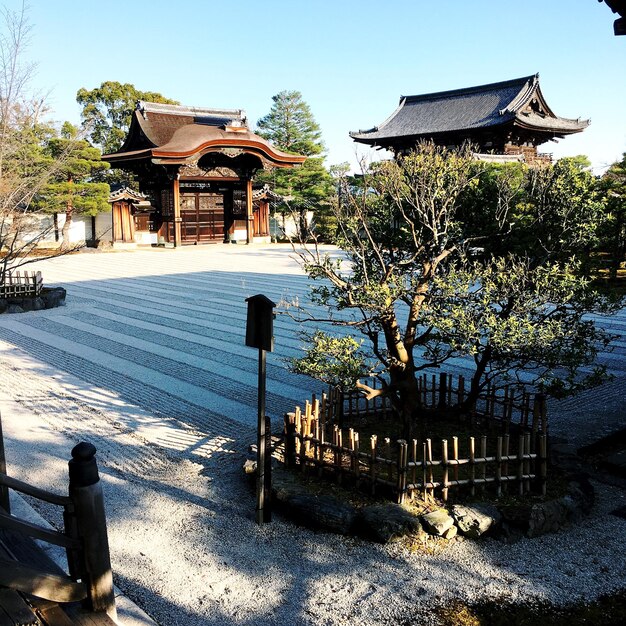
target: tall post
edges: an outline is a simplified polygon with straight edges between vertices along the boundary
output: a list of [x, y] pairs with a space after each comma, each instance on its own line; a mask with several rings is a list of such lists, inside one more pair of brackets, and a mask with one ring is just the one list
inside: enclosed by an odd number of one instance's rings
[[253, 192], [252, 187], [252, 179], [250, 178], [246, 180], [246, 243], [249, 244], [253, 243], [254, 233], [254, 228], [253, 203], [252, 196]]
[[273, 328], [273, 323], [275, 303], [261, 293], [247, 299], [248, 307], [246, 326], [246, 346], [259, 349], [258, 384], [258, 417], [257, 440], [257, 480], [256, 503], [256, 520], [260, 524], [271, 520], [271, 515], [269, 498], [271, 486], [270, 463], [271, 454], [268, 439], [272, 435], [267, 425], [265, 413], [266, 393], [266, 352], [274, 349]]
[[265, 521], [264, 516], [265, 494], [265, 471], [266, 435], [265, 411], [266, 389], [266, 351], [263, 349], [259, 349], [258, 386], [258, 418], [257, 441], [257, 482], [256, 505], [256, 519], [258, 524], [262, 524]]
[[116, 621], [116, 613], [114, 592], [102, 488], [95, 458], [96, 449], [92, 444], [81, 442], [71, 450], [72, 458], [69, 462], [69, 495], [74, 505], [77, 533], [83, 544], [83, 559], [84, 577], [88, 592], [89, 608], [95, 612], [105, 612]]
[[181, 230], [182, 218], [180, 214], [180, 186], [178, 174], [177, 174], [173, 181], [173, 198], [174, 220], [174, 247], [180, 247], [182, 239]]

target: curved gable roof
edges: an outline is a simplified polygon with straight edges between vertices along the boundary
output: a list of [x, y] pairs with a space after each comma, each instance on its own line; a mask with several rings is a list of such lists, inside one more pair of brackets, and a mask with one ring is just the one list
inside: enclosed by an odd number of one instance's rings
[[153, 103], [139, 101], [131, 119], [131, 124], [126, 140], [118, 152], [102, 157], [114, 164], [151, 158], [158, 158], [162, 164], [168, 161], [174, 163], [193, 157], [198, 157], [211, 151], [226, 148], [238, 148], [269, 160], [274, 165], [280, 167], [290, 167], [302, 163], [307, 157], [288, 154], [275, 148], [267, 141], [249, 130], [245, 113], [242, 109], [212, 109]]

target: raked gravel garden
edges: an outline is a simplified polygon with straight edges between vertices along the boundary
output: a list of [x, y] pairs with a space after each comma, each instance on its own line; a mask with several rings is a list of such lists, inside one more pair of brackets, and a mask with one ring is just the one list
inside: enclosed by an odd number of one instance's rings
[[[626, 504], [626, 489], [595, 480], [596, 503], [586, 519], [557, 533], [510, 543], [496, 539], [438, 541], [429, 550], [414, 550], [403, 543], [381, 544], [303, 529], [276, 515], [271, 524], [260, 527], [254, 522], [254, 501], [241, 472], [248, 444], [255, 439], [257, 352], [244, 346], [246, 298], [260, 292], [277, 302], [295, 297], [306, 302], [308, 281], [291, 256], [290, 246], [217, 246], [199, 248], [77, 254], [37, 263], [47, 285], [61, 285], [68, 290], [64, 308], [0, 316], [0, 403], [10, 474], [52, 490], [64, 490], [70, 448], [82, 439], [94, 443], [104, 483], [115, 584], [162, 626], [248, 625], [439, 624], [436, 609], [456, 598], [469, 604], [487, 599], [528, 603], [536, 600], [564, 604], [626, 589], [626, 520], [610, 513]], [[616, 379], [602, 388], [548, 407], [551, 434], [576, 447], [626, 425], [626, 313], [606, 322], [619, 337], [613, 353], [602, 355]], [[268, 413], [277, 429], [284, 413], [321, 388], [317, 382], [287, 372], [283, 358], [297, 354], [300, 343], [296, 324], [282, 315], [275, 322], [276, 350], [268, 358]], [[53, 511], [43, 508], [38, 511], [54, 525], [62, 523]], [[461, 360], [453, 366], [461, 374], [467, 368]]]

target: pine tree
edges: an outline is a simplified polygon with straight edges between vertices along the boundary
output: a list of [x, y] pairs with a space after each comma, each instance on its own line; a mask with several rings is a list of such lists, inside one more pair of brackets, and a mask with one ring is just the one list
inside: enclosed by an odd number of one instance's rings
[[100, 151], [92, 146], [85, 140], [79, 138], [77, 128], [67, 122], [63, 126], [60, 136], [51, 138], [47, 143], [46, 153], [59, 164], [52, 181], [44, 187], [34, 202], [34, 207], [48, 213], [65, 213], [65, 222], [62, 229], [62, 250], [70, 247], [69, 232], [74, 214], [95, 215], [109, 208], [108, 202], [109, 184], [93, 181], [94, 176], [108, 168], [108, 163], [101, 161]]
[[273, 102], [270, 112], [257, 122], [257, 132], [281, 150], [309, 157], [301, 167], [292, 170], [276, 169], [269, 174], [260, 174], [257, 178], [258, 182], [270, 184], [275, 192], [285, 198], [285, 209], [290, 210], [297, 218], [301, 238], [305, 237], [308, 230], [307, 216], [308, 210], [320, 214], [328, 211], [330, 197], [333, 191], [332, 179], [324, 165], [324, 145], [321, 138], [321, 131], [307, 103], [303, 101], [301, 92], [296, 91], [283, 91], [272, 97]]

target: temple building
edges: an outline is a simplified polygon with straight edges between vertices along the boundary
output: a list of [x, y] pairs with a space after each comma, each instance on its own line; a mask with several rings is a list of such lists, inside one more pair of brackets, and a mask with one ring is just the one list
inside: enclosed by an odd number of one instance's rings
[[102, 156], [113, 166], [136, 174], [142, 195], [134, 197], [125, 189], [119, 197], [112, 198], [113, 244], [136, 242], [139, 232], [143, 243], [179, 246], [189, 244], [241, 241], [248, 243], [269, 241], [269, 214], [267, 193], [255, 194], [251, 183], [257, 170], [278, 167], [292, 168], [303, 163], [307, 157], [282, 152], [248, 129], [245, 113], [241, 110], [206, 109], [140, 101], [133, 114], [127, 138], [118, 152]]
[[531, 161], [541, 157], [536, 150], [539, 145], [583, 130], [590, 124], [588, 120], [562, 118], [553, 113], [542, 94], [539, 82], [539, 74], [522, 78], [480, 86], [415, 96], [402, 96], [396, 110], [381, 124], [369, 130], [363, 130], [349, 133], [355, 141], [379, 148], [387, 149], [398, 155], [412, 149], [420, 140], [431, 140], [440, 146], [457, 147], [468, 141], [475, 146], [479, 155], [496, 161], [501, 154], [504, 160], [511, 159]]

